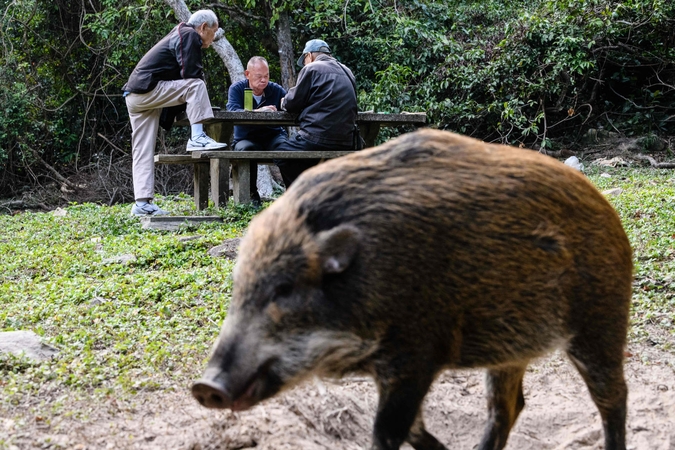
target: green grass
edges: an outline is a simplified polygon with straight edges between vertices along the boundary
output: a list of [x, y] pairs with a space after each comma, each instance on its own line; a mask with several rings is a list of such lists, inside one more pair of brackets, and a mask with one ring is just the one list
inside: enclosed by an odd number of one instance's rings
[[[11, 356], [0, 355], [0, 406], [10, 407], [23, 401], [24, 397], [46, 386], [87, 394], [134, 393], [144, 389], [156, 389], [170, 382], [182, 383], [197, 376], [196, 368], [200, 368], [225, 316], [230, 296], [232, 260], [208, 256], [207, 250], [229, 238], [239, 236], [254, 213], [245, 207], [231, 207], [217, 212], [226, 219], [224, 223], [206, 225], [177, 232], [160, 232], [141, 229], [139, 220], [129, 217], [129, 205], [108, 207], [91, 204], [70, 205], [64, 218], [48, 213], [26, 213], [0, 216], [0, 331], [33, 330], [61, 352], [50, 361], [39, 364]], [[189, 210], [189, 199], [159, 203], [173, 211]], [[136, 258], [126, 263], [119, 260], [122, 255], [132, 255]], [[181, 241], [181, 237], [197, 235], [198, 239]]]
[[[659, 170], [640, 168], [600, 168], [592, 166], [588, 172], [589, 177], [600, 190], [621, 188], [622, 192], [617, 196], [610, 196], [609, 199], [619, 214], [634, 251], [635, 274], [631, 338], [635, 339], [646, 336], [644, 326], [648, 324], [661, 326], [672, 334], [675, 323], [675, 173], [671, 170]], [[610, 174], [610, 179], [600, 176], [602, 172]]]
[[[61, 398], [132, 395], [143, 390], [167, 389], [176, 385], [186, 386], [199, 375], [226, 313], [230, 297], [232, 261], [208, 256], [208, 249], [242, 233], [253, 214], [252, 210], [241, 207], [209, 212], [224, 216], [225, 222], [177, 232], [160, 232], [141, 229], [139, 221], [128, 216], [129, 205], [108, 207], [91, 204], [70, 205], [64, 218], [48, 213], [25, 213], [0, 216], [0, 331], [33, 330], [61, 352], [48, 362], [36, 363], [12, 356], [0, 356], [0, 411], [40, 401], [38, 393], [46, 389], [58, 394], [52, 408], [58, 408]], [[608, 197], [619, 213], [634, 248], [636, 267], [631, 339], [638, 340], [646, 336], [645, 325], [658, 326], [671, 333], [675, 319], [675, 179], [672, 172], [630, 168], [599, 168], [591, 165], [586, 172], [599, 189], [622, 188], [622, 194]], [[160, 201], [161, 206], [183, 214], [192, 214], [189, 197]], [[136, 259], [125, 263], [117, 259], [123, 255], [133, 255]], [[196, 235], [198, 239], [181, 241], [182, 237]]]

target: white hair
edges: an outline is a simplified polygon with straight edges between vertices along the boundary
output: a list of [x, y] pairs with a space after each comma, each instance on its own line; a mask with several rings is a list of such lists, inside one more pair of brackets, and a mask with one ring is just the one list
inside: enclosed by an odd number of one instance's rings
[[190, 25], [197, 27], [204, 23], [206, 23], [209, 27], [213, 27], [218, 24], [218, 20], [216, 14], [211, 10], [206, 9], [197, 11], [192, 14], [187, 22]]

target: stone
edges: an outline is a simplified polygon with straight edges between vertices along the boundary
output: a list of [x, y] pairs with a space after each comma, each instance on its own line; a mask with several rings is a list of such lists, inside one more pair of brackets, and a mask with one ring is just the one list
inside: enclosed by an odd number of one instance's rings
[[580, 171], [583, 171], [584, 167], [583, 165], [576, 156], [571, 156], [564, 161], [564, 164]]
[[623, 189], [621, 188], [612, 188], [614, 189], [609, 189], [602, 192], [603, 195], [608, 196], [616, 196], [620, 195], [623, 191]]
[[196, 227], [204, 223], [215, 222], [222, 222], [224, 218], [217, 216], [150, 216], [139, 218], [143, 229], [150, 229], [166, 231], [178, 231], [181, 227], [192, 226]]
[[120, 255], [104, 259], [102, 262], [104, 264], [127, 264], [136, 261], [136, 256], [132, 254], [127, 254], [125, 255]]
[[11, 353], [19, 356], [23, 354], [30, 359], [38, 361], [43, 361], [48, 359], [58, 353], [58, 349], [55, 348], [41, 342], [41, 337], [31, 331], [19, 330], [20, 331], [0, 332], [0, 353]]
[[209, 255], [215, 257], [224, 257], [230, 259], [235, 259], [237, 255], [238, 248], [241, 240], [241, 238], [232, 238], [224, 241], [223, 244], [211, 248], [208, 252]]

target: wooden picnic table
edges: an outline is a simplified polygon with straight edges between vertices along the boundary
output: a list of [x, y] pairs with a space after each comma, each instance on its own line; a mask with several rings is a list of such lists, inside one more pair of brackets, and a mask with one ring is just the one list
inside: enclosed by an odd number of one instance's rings
[[[214, 139], [220, 142], [231, 143], [235, 125], [268, 125], [297, 126], [297, 115], [283, 111], [271, 112], [241, 111], [227, 111], [214, 109], [214, 118], [206, 122], [207, 134]], [[397, 114], [364, 112], [359, 112], [357, 116], [357, 123], [368, 148], [375, 145], [381, 127], [389, 127], [407, 125], [419, 127], [426, 125], [426, 113], [401, 113]], [[174, 123], [179, 126], [188, 126], [189, 122], [184, 114]]]
[[[235, 203], [250, 203], [249, 181], [250, 177], [249, 161], [253, 159], [269, 164], [275, 159], [305, 158], [310, 159], [330, 159], [348, 154], [353, 151], [290, 152], [255, 151], [237, 152], [226, 149], [224, 150], [194, 151], [187, 155], [161, 154], [155, 155], [155, 164], [194, 164], [194, 194], [195, 204], [198, 210], [206, 208], [208, 204], [209, 190], [215, 206], [225, 206], [229, 196], [229, 169], [232, 164], [233, 198]], [[205, 122], [206, 133], [217, 141], [231, 144], [234, 125], [268, 125], [297, 126], [297, 114], [285, 112], [225, 111], [214, 108], [214, 118]], [[374, 146], [381, 128], [405, 125], [420, 127], [426, 125], [426, 113], [410, 113], [392, 114], [365, 112], [358, 112], [357, 123], [367, 148]], [[175, 121], [176, 126], [188, 126], [189, 122], [184, 114]]]

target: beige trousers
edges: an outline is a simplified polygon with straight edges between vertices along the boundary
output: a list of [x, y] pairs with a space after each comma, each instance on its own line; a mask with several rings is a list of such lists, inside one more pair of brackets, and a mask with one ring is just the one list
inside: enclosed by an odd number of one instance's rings
[[132, 130], [132, 171], [135, 199], [154, 199], [154, 156], [161, 109], [187, 103], [187, 117], [192, 125], [214, 117], [205, 83], [200, 79], [181, 79], [183, 80], [161, 81], [150, 93], [140, 94], [130, 93], [125, 97]]

